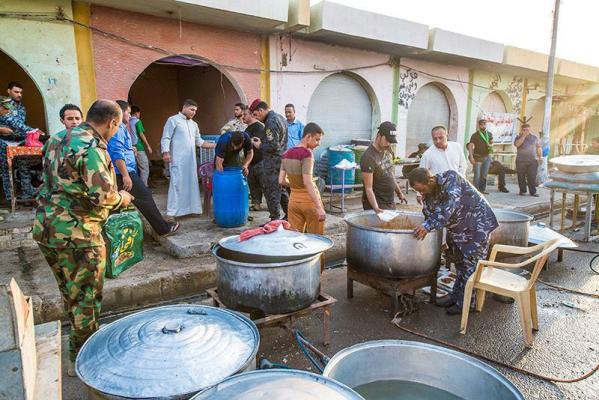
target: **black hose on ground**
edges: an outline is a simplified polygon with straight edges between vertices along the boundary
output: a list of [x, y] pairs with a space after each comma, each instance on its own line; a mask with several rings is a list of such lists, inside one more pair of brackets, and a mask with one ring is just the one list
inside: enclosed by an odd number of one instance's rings
[[526, 375], [546, 381], [549, 381], [559, 383], [573, 383], [581, 381], [588, 378], [594, 374], [599, 370], [599, 364], [584, 374], [575, 378], [563, 378], [549, 377], [514, 366], [508, 364], [463, 348], [440, 339], [434, 338], [422, 333], [414, 331], [399, 324], [399, 319], [394, 318], [393, 322], [396, 327], [405, 332], [424, 339], [453, 349], [472, 356], [498, 365]]

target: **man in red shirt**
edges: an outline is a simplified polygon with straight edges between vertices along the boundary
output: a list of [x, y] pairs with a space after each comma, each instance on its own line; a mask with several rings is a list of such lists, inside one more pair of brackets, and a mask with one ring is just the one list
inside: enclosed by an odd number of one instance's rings
[[314, 156], [312, 152], [320, 143], [323, 131], [316, 123], [308, 123], [304, 129], [301, 142], [296, 146], [286, 151], [283, 156], [279, 178], [279, 183], [284, 186], [289, 186], [291, 190], [288, 212], [288, 220], [292, 227], [300, 232], [305, 233], [323, 234], [326, 215], [318, 190], [313, 179]]

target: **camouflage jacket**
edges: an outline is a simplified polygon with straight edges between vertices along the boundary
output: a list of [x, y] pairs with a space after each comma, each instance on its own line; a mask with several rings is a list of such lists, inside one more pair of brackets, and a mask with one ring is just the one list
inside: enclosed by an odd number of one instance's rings
[[43, 185], [38, 198], [39, 205], [36, 212], [33, 230], [33, 236], [36, 241], [50, 248], [79, 247], [90, 247], [103, 245], [102, 228], [111, 211], [119, 207], [122, 199], [117, 189], [115, 173], [109, 156], [106, 150], [107, 142], [90, 126], [84, 123], [77, 127], [52, 135], [43, 148]]
[[15, 109], [3, 116], [0, 116], [0, 126], [9, 128], [13, 130], [15, 136], [20, 138], [24, 138], [26, 133], [34, 129], [25, 123], [26, 119], [26, 108], [19, 102], [15, 102], [13, 99], [12, 103]]
[[265, 122], [265, 141], [262, 145], [263, 154], [265, 158], [272, 157], [280, 158], [283, 151], [287, 150], [288, 136], [287, 137], [288, 128], [286, 119], [281, 115], [271, 110], [267, 114]]
[[244, 132], [248, 126], [240, 120], [236, 118], [233, 119], [229, 121], [221, 128], [220, 133], [223, 134], [230, 131], [239, 131]]
[[424, 197], [423, 213], [425, 217], [424, 227], [429, 231], [445, 228], [453, 243], [461, 250], [462, 254], [467, 255], [478, 250], [482, 246], [487, 246], [490, 233], [498, 227], [498, 222], [488, 202], [468, 181], [455, 171], [451, 170], [435, 175], [440, 190]]

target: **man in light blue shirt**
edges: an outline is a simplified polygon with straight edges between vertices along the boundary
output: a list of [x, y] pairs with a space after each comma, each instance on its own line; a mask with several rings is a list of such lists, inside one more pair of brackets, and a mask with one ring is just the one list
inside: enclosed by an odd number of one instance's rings
[[288, 140], [287, 149], [290, 149], [296, 146], [301, 142], [304, 128], [304, 124], [300, 121], [296, 119], [295, 114], [295, 108], [293, 104], [290, 103], [285, 105], [285, 116], [287, 121], [288, 129]]
[[119, 190], [124, 190], [130, 193], [134, 197], [133, 203], [148, 221], [156, 233], [160, 236], [167, 236], [175, 232], [179, 227], [179, 223], [169, 223], [163, 219], [156, 205], [151, 192], [138, 175], [135, 155], [130, 133], [127, 129], [130, 119], [131, 106], [125, 101], [121, 100], [116, 100], [123, 112], [123, 120], [116, 133], [108, 142], [107, 149], [115, 169], [117, 178], [117, 183]]

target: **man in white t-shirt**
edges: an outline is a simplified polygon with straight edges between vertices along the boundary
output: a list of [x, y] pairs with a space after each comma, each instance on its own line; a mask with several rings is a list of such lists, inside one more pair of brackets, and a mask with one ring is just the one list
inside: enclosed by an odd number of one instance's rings
[[[465, 157], [464, 150], [457, 142], [448, 141], [447, 129], [443, 126], [435, 126], [431, 132], [433, 146], [429, 147], [423, 154], [420, 161], [420, 167], [428, 169], [433, 176], [450, 170], [454, 170], [464, 177], [465, 177], [467, 166], [467, 162]], [[422, 204], [422, 196], [418, 192], [417, 197], [418, 204]]]
[[453, 170], [465, 177], [467, 166], [467, 162], [465, 157], [464, 150], [459, 144], [448, 140], [447, 129], [443, 126], [437, 126], [433, 128], [431, 133], [434, 146], [425, 151], [420, 161], [420, 167], [429, 169], [432, 175], [434, 175], [445, 172], [449, 170]]

